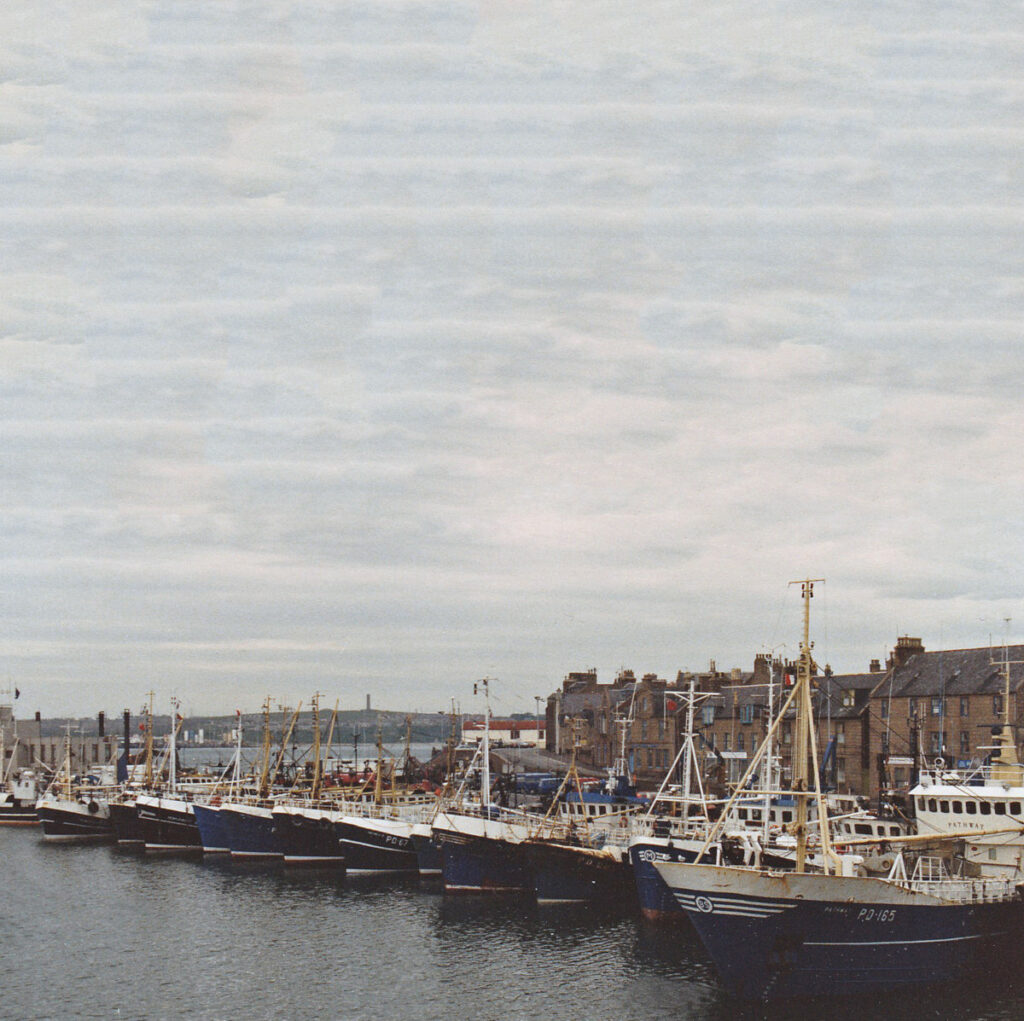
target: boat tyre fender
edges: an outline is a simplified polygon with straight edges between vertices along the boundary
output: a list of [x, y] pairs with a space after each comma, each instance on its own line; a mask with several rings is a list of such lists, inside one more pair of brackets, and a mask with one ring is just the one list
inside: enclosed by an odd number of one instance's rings
[[90, 814], [95, 814], [98, 812], [99, 808], [98, 804], [95, 800], [91, 800], [88, 804], [87, 808]]
[[318, 820], [319, 826], [322, 830], [327, 830], [331, 829], [331, 821], [327, 818], [323, 817]]

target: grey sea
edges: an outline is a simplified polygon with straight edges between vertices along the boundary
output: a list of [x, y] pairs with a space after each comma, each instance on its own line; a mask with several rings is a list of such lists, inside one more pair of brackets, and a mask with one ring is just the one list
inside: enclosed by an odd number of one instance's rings
[[0, 993], [2, 1018], [329, 1018], [418, 1021], [470, 1019], [631, 1019], [708, 1018], [848, 1019], [897, 1018], [1016, 1019], [1024, 1017], [1024, 972], [1018, 967], [981, 974], [971, 988], [939, 989], [864, 1001], [813, 1002], [770, 1008], [740, 1006], [725, 995], [698, 940], [686, 926], [668, 931], [647, 924], [630, 908], [606, 911], [444, 895], [436, 882], [416, 879], [359, 879], [210, 860], [161, 859], [126, 853], [112, 846], [47, 845], [34, 828], [0, 828], [3, 893], [0, 912], [4, 967]]

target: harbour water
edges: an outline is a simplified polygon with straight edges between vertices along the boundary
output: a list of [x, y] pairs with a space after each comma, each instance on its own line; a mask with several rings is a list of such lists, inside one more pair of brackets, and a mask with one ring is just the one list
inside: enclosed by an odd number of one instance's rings
[[323, 1018], [418, 1021], [527, 1018], [548, 1020], [605, 1019], [648, 1021], [685, 1018], [862, 1021], [866, 1018], [935, 1018], [980, 1021], [1024, 1018], [1024, 959], [993, 967], [968, 988], [919, 991], [874, 1000], [742, 1008], [723, 994], [698, 939], [684, 926], [669, 939], [629, 909], [603, 912], [578, 907], [524, 905], [520, 900], [453, 898], [427, 879], [348, 878], [222, 861], [149, 858], [107, 846], [46, 845], [35, 828], [0, 829], [3, 890], [0, 912], [5, 967], [0, 1008], [2, 1018]]

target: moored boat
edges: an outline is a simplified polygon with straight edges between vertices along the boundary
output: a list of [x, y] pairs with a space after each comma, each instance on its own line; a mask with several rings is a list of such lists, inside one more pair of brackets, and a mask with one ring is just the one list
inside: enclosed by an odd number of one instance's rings
[[[744, 787], [789, 706], [796, 709], [792, 763], [796, 845], [792, 872], [772, 870], [756, 860], [748, 865], [723, 864], [720, 849], [721, 820], [710, 829], [701, 850], [716, 854], [715, 862], [653, 864], [696, 929], [729, 992], [740, 997], [761, 999], [874, 992], [921, 983], [966, 980], [990, 954], [1014, 943], [1024, 918], [1024, 904], [1013, 880], [968, 878], [949, 874], [942, 859], [921, 855], [909, 873], [901, 851], [886, 878], [860, 875], [861, 857], [836, 853], [832, 845], [826, 804], [821, 790], [811, 706], [812, 657], [809, 636], [809, 604], [815, 581], [802, 581], [804, 624], [796, 683], [732, 798], [743, 797]], [[808, 871], [807, 837], [808, 803], [813, 797], [818, 806], [819, 871]]]

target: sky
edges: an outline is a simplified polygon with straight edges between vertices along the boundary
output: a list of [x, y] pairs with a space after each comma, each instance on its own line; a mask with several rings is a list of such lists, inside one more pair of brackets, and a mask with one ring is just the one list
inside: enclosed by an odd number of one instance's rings
[[18, 714], [85, 715], [179, 698], [188, 712], [255, 711], [265, 697], [399, 709], [479, 708], [471, 683], [490, 675], [495, 712], [529, 711], [571, 671], [595, 668], [605, 682], [623, 667], [672, 679], [679, 670], [750, 668], [759, 651], [795, 657], [801, 632], [798, 578], [821, 578], [811, 613], [816, 658], [839, 672], [863, 671], [909, 633], [930, 649], [972, 647], [1024, 637], [1021, 577], [1024, 271], [1024, 19], [1017, 4], [613, 3], [602, 0], [422, 0], [82, 3], [12, 0], [0, 10], [0, 679], [21, 691]]

